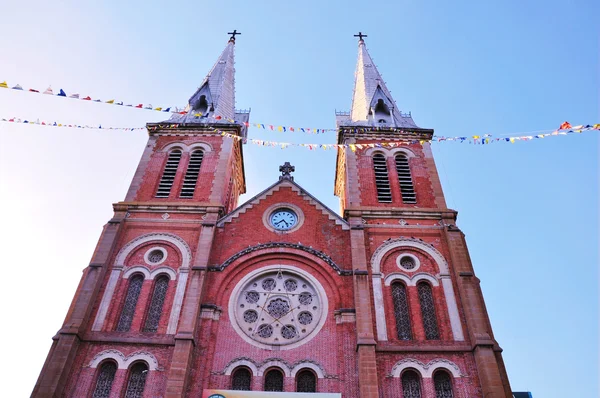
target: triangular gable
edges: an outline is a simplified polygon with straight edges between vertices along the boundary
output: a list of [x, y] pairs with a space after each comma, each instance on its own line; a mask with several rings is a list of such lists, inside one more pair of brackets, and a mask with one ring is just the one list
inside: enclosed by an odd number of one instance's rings
[[349, 230], [350, 226], [347, 221], [334, 212], [295, 182], [288, 179], [284, 179], [279, 181], [278, 181], [241, 205], [217, 221], [217, 226], [221, 227], [230, 222], [258, 204], [269, 196], [278, 191], [283, 187], [289, 187], [303, 199], [307, 201], [314, 207], [319, 210], [331, 220], [342, 227], [343, 230]]

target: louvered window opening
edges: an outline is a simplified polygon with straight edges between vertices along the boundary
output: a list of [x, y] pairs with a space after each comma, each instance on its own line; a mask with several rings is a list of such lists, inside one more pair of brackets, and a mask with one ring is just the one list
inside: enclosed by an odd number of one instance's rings
[[418, 284], [418, 292], [420, 303], [423, 322], [426, 338], [428, 340], [439, 340], [439, 333], [434, 303], [431, 286], [428, 283], [422, 282]]
[[120, 332], [126, 332], [130, 330], [131, 324], [134, 316], [137, 303], [141, 290], [144, 279], [142, 275], [137, 274], [129, 279], [129, 284], [124, 304], [116, 330]]
[[284, 380], [282, 372], [274, 369], [267, 372], [265, 378], [265, 382], [264, 391], [277, 391], [282, 392], [283, 388]]
[[183, 185], [180, 196], [182, 198], [192, 198], [194, 194], [203, 158], [204, 152], [201, 150], [197, 150], [192, 152], [184, 179]]
[[117, 365], [113, 362], [109, 361], [102, 364], [97, 380], [95, 389], [93, 393], [92, 398], [109, 398], [116, 371], [117, 371]]
[[169, 155], [158, 187], [156, 195], [157, 198], [168, 198], [170, 194], [176, 175], [177, 171], [181, 158], [182, 153], [181, 150], [172, 150]]
[[297, 374], [296, 379], [296, 392], [303, 392], [312, 393], [317, 392], [316, 384], [317, 380], [315, 375], [312, 371], [306, 370], [302, 370]]
[[388, 170], [385, 157], [380, 154], [375, 154], [373, 157], [374, 168], [375, 176], [375, 180], [377, 192], [378, 202], [383, 203], [391, 203], [392, 199], [390, 183], [389, 179]]
[[399, 181], [403, 203], [416, 203], [416, 194], [412, 180], [410, 168], [407, 157], [403, 155], [399, 155], [395, 157], [396, 165], [396, 169]]
[[168, 287], [169, 281], [169, 277], [163, 275], [156, 279], [150, 306], [148, 312], [143, 332], [155, 332], [157, 331]]
[[398, 340], [412, 340], [412, 335], [410, 319], [408, 306], [406, 289], [405, 285], [401, 283], [394, 283], [392, 286], [392, 293], [397, 333]]
[[454, 398], [453, 394], [452, 383], [450, 376], [446, 372], [442, 371], [438, 371], [434, 376], [434, 384], [435, 386], [436, 398]]
[[251, 391], [251, 384], [252, 376], [249, 370], [245, 368], [240, 368], [235, 370], [232, 376], [232, 383], [231, 390]]
[[148, 372], [148, 366], [144, 363], [137, 363], [131, 368], [128, 382], [126, 392], [124, 398], [142, 398]]
[[402, 384], [403, 398], [421, 398], [421, 388], [419, 375], [415, 372], [410, 370], [403, 373], [401, 380]]

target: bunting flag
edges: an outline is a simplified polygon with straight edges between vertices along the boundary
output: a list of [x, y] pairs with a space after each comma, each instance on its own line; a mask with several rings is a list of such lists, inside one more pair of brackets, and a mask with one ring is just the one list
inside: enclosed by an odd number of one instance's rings
[[[207, 126], [212, 130], [222, 136], [262, 146], [286, 148], [293, 146], [306, 148], [310, 150], [321, 149], [326, 150], [348, 148], [354, 152], [362, 149], [379, 147], [386, 148], [391, 148], [403, 145], [422, 144], [434, 142], [457, 141], [461, 143], [466, 141], [470, 144], [481, 145], [487, 145], [496, 142], [509, 142], [513, 144], [518, 141], [527, 141], [554, 136], [564, 136], [593, 130], [600, 131], [600, 124], [588, 125], [582, 125], [572, 126], [569, 122], [565, 122], [560, 125], [559, 129], [555, 130], [550, 133], [530, 135], [523, 135], [507, 137], [494, 137], [490, 134], [455, 137], [433, 137], [429, 140], [417, 139], [402, 139], [391, 142], [356, 144], [303, 144], [271, 141], [256, 139], [244, 139], [240, 136], [226, 132], [216, 128]], [[144, 130], [146, 127], [108, 127], [72, 124], [67, 124], [55, 122], [47, 122], [36, 119], [36, 121], [31, 121], [13, 117], [9, 119], [1, 118], [0, 122], [4, 122], [26, 124], [33, 124], [47, 126], [80, 128], [114, 130]], [[180, 128], [178, 123], [166, 123], [147, 127], [148, 131], [167, 130]], [[343, 131], [365, 130], [363, 129], [345, 129]], [[568, 129], [562, 128], [568, 126]]]
[[[117, 105], [139, 109], [150, 110], [160, 112], [183, 114], [188, 114], [187, 110], [177, 107], [172, 106], [164, 107], [155, 107], [150, 104], [141, 104], [136, 105], [130, 104], [124, 105], [123, 101], [117, 101], [113, 99], [107, 101], [103, 101], [99, 99], [93, 99], [89, 96], [82, 97], [78, 94], [68, 94], [61, 88], [58, 94], [54, 94], [51, 86], [41, 93], [48, 95], [52, 95], [69, 98], [108, 104]], [[225, 118], [219, 115], [215, 116], [211, 115], [207, 118], [217, 120], [226, 120], [232, 123], [244, 124], [247, 127], [255, 127], [260, 129], [281, 132], [294, 132], [299, 131], [310, 134], [318, 134], [337, 131], [335, 128], [324, 129], [320, 128], [302, 128], [290, 126], [282, 126], [269, 124], [257, 123], [239, 122], [233, 119]], [[18, 84], [10, 88], [16, 90], [24, 91], [21, 85]], [[4, 81], [0, 84], [0, 88], [9, 88], [8, 82]], [[31, 88], [26, 91], [34, 93], [39, 93], [42, 91]], [[197, 117], [202, 117], [203, 113], [197, 113], [193, 115]]]

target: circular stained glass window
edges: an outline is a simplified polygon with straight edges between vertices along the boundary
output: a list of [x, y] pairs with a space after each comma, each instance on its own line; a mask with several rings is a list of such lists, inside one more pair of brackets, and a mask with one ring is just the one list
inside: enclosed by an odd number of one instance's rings
[[287, 268], [276, 269], [271, 267], [263, 272], [256, 272], [253, 276], [245, 278], [236, 287], [230, 303], [230, 312], [236, 331], [242, 335], [246, 341], [263, 348], [273, 348], [286, 349], [286, 346], [302, 344], [303, 340], [314, 336], [322, 326], [325, 320], [327, 305], [324, 301], [322, 286], [316, 287], [313, 278]]

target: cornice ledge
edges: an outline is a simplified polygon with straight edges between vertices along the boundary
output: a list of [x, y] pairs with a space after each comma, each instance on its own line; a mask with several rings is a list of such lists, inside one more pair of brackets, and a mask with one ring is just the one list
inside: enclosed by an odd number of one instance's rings
[[392, 218], [415, 219], [435, 219], [433, 220], [449, 219], [456, 220], [458, 213], [457, 211], [449, 209], [442, 209], [424, 208], [416, 209], [392, 207], [393, 208], [370, 207], [349, 207], [344, 210], [344, 217], [359, 215], [364, 218]]
[[207, 202], [203, 202], [191, 204], [180, 202], [161, 203], [163, 202], [119, 202], [113, 204], [114, 211], [122, 211], [155, 212], [184, 213], [218, 213], [223, 210], [223, 206], [218, 204]]

